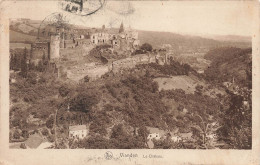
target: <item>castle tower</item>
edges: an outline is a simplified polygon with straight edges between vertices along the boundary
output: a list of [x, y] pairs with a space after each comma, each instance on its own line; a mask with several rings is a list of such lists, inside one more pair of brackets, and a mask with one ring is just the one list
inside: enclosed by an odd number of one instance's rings
[[60, 35], [58, 34], [53, 35], [51, 36], [50, 47], [50, 60], [52, 60], [59, 59], [60, 55]]
[[64, 45], [65, 41], [64, 42], [65, 35], [65, 31], [64, 27], [60, 27], [60, 32], [59, 30], [60, 36], [60, 48], [64, 48], [64, 47], [65, 43]]

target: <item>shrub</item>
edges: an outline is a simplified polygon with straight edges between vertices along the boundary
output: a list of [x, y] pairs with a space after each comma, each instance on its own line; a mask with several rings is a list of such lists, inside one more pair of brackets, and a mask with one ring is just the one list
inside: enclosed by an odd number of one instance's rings
[[69, 89], [64, 85], [59, 88], [59, 93], [62, 97], [66, 97], [68, 95], [69, 91]]
[[29, 134], [27, 130], [22, 130], [22, 137], [24, 138], [28, 138], [29, 136]]
[[44, 128], [43, 128], [42, 132], [41, 130], [42, 135], [46, 136], [50, 134], [49, 133], [48, 129]]
[[153, 48], [152, 47], [149, 43], [145, 43], [141, 45], [143, 46], [139, 47], [143, 50], [148, 51], [152, 51]]

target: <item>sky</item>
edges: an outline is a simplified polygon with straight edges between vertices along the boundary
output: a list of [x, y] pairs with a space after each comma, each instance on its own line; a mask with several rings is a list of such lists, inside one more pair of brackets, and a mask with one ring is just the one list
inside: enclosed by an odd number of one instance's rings
[[4, 4], [5, 13], [11, 18], [28, 18], [36, 20], [42, 20], [52, 13], [57, 12], [63, 12], [69, 22], [75, 24], [91, 27], [101, 27], [103, 24], [107, 27], [119, 27], [122, 21], [125, 27], [131, 26], [131, 28], [142, 30], [157, 31], [163, 31], [193, 35], [233, 35], [250, 36], [252, 35], [254, 7], [254, 2], [250, 1], [107, 1], [103, 8], [97, 12], [89, 16], [82, 16], [62, 11], [58, 1], [9, 1]]

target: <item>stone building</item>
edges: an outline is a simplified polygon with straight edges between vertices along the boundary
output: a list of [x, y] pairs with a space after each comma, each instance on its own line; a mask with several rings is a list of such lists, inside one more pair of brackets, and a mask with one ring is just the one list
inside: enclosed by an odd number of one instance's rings
[[72, 40], [65, 40], [64, 43], [64, 48], [75, 48], [75, 46], [76, 46], [74, 41]]
[[58, 34], [54, 34], [56, 35], [51, 35], [51, 37], [50, 41], [36, 41], [35, 43], [31, 44], [31, 52], [30, 63], [36, 65], [38, 65], [40, 61], [48, 60], [52, 60], [59, 59], [60, 55], [60, 35]]
[[53, 35], [51, 36], [50, 45], [50, 60], [52, 60], [59, 59], [60, 55], [60, 35], [58, 34]]
[[73, 138], [71, 139], [76, 138], [81, 139], [85, 138], [88, 134], [89, 132], [86, 125], [73, 125], [75, 126], [70, 126], [69, 129], [69, 138]]
[[78, 38], [79, 39], [75, 39], [73, 40], [75, 44], [75, 46], [80, 46], [84, 45], [87, 46], [91, 44], [91, 40], [90, 39]]
[[44, 59], [49, 59], [50, 53], [50, 43], [48, 42], [43, 41], [43, 42], [38, 41], [32, 44], [31, 45], [31, 54], [30, 63], [35, 64], [33, 65], [38, 65], [39, 61], [42, 61]]
[[110, 37], [111, 35], [103, 31], [95, 33], [94, 33], [90, 36], [91, 40], [92, 43], [98, 45], [98, 44], [102, 44], [109, 43], [110, 39]]

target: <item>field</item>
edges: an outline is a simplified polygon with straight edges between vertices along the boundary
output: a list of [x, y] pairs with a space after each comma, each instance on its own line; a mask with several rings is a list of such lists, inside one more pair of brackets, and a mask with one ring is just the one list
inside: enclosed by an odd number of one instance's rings
[[180, 89], [184, 90], [187, 93], [194, 93], [195, 89], [195, 88], [199, 83], [199, 85], [203, 85], [203, 83], [198, 81], [199, 80], [194, 79], [191, 77], [184, 75], [180, 75], [182, 76], [173, 76], [170, 78], [155, 78], [154, 80], [158, 83], [159, 87], [159, 90], [163, 90]]
[[35, 42], [36, 38], [36, 36], [28, 35], [21, 33], [11, 30], [10, 31], [10, 43], [18, 43], [16, 42], [23, 43], [31, 43]]

